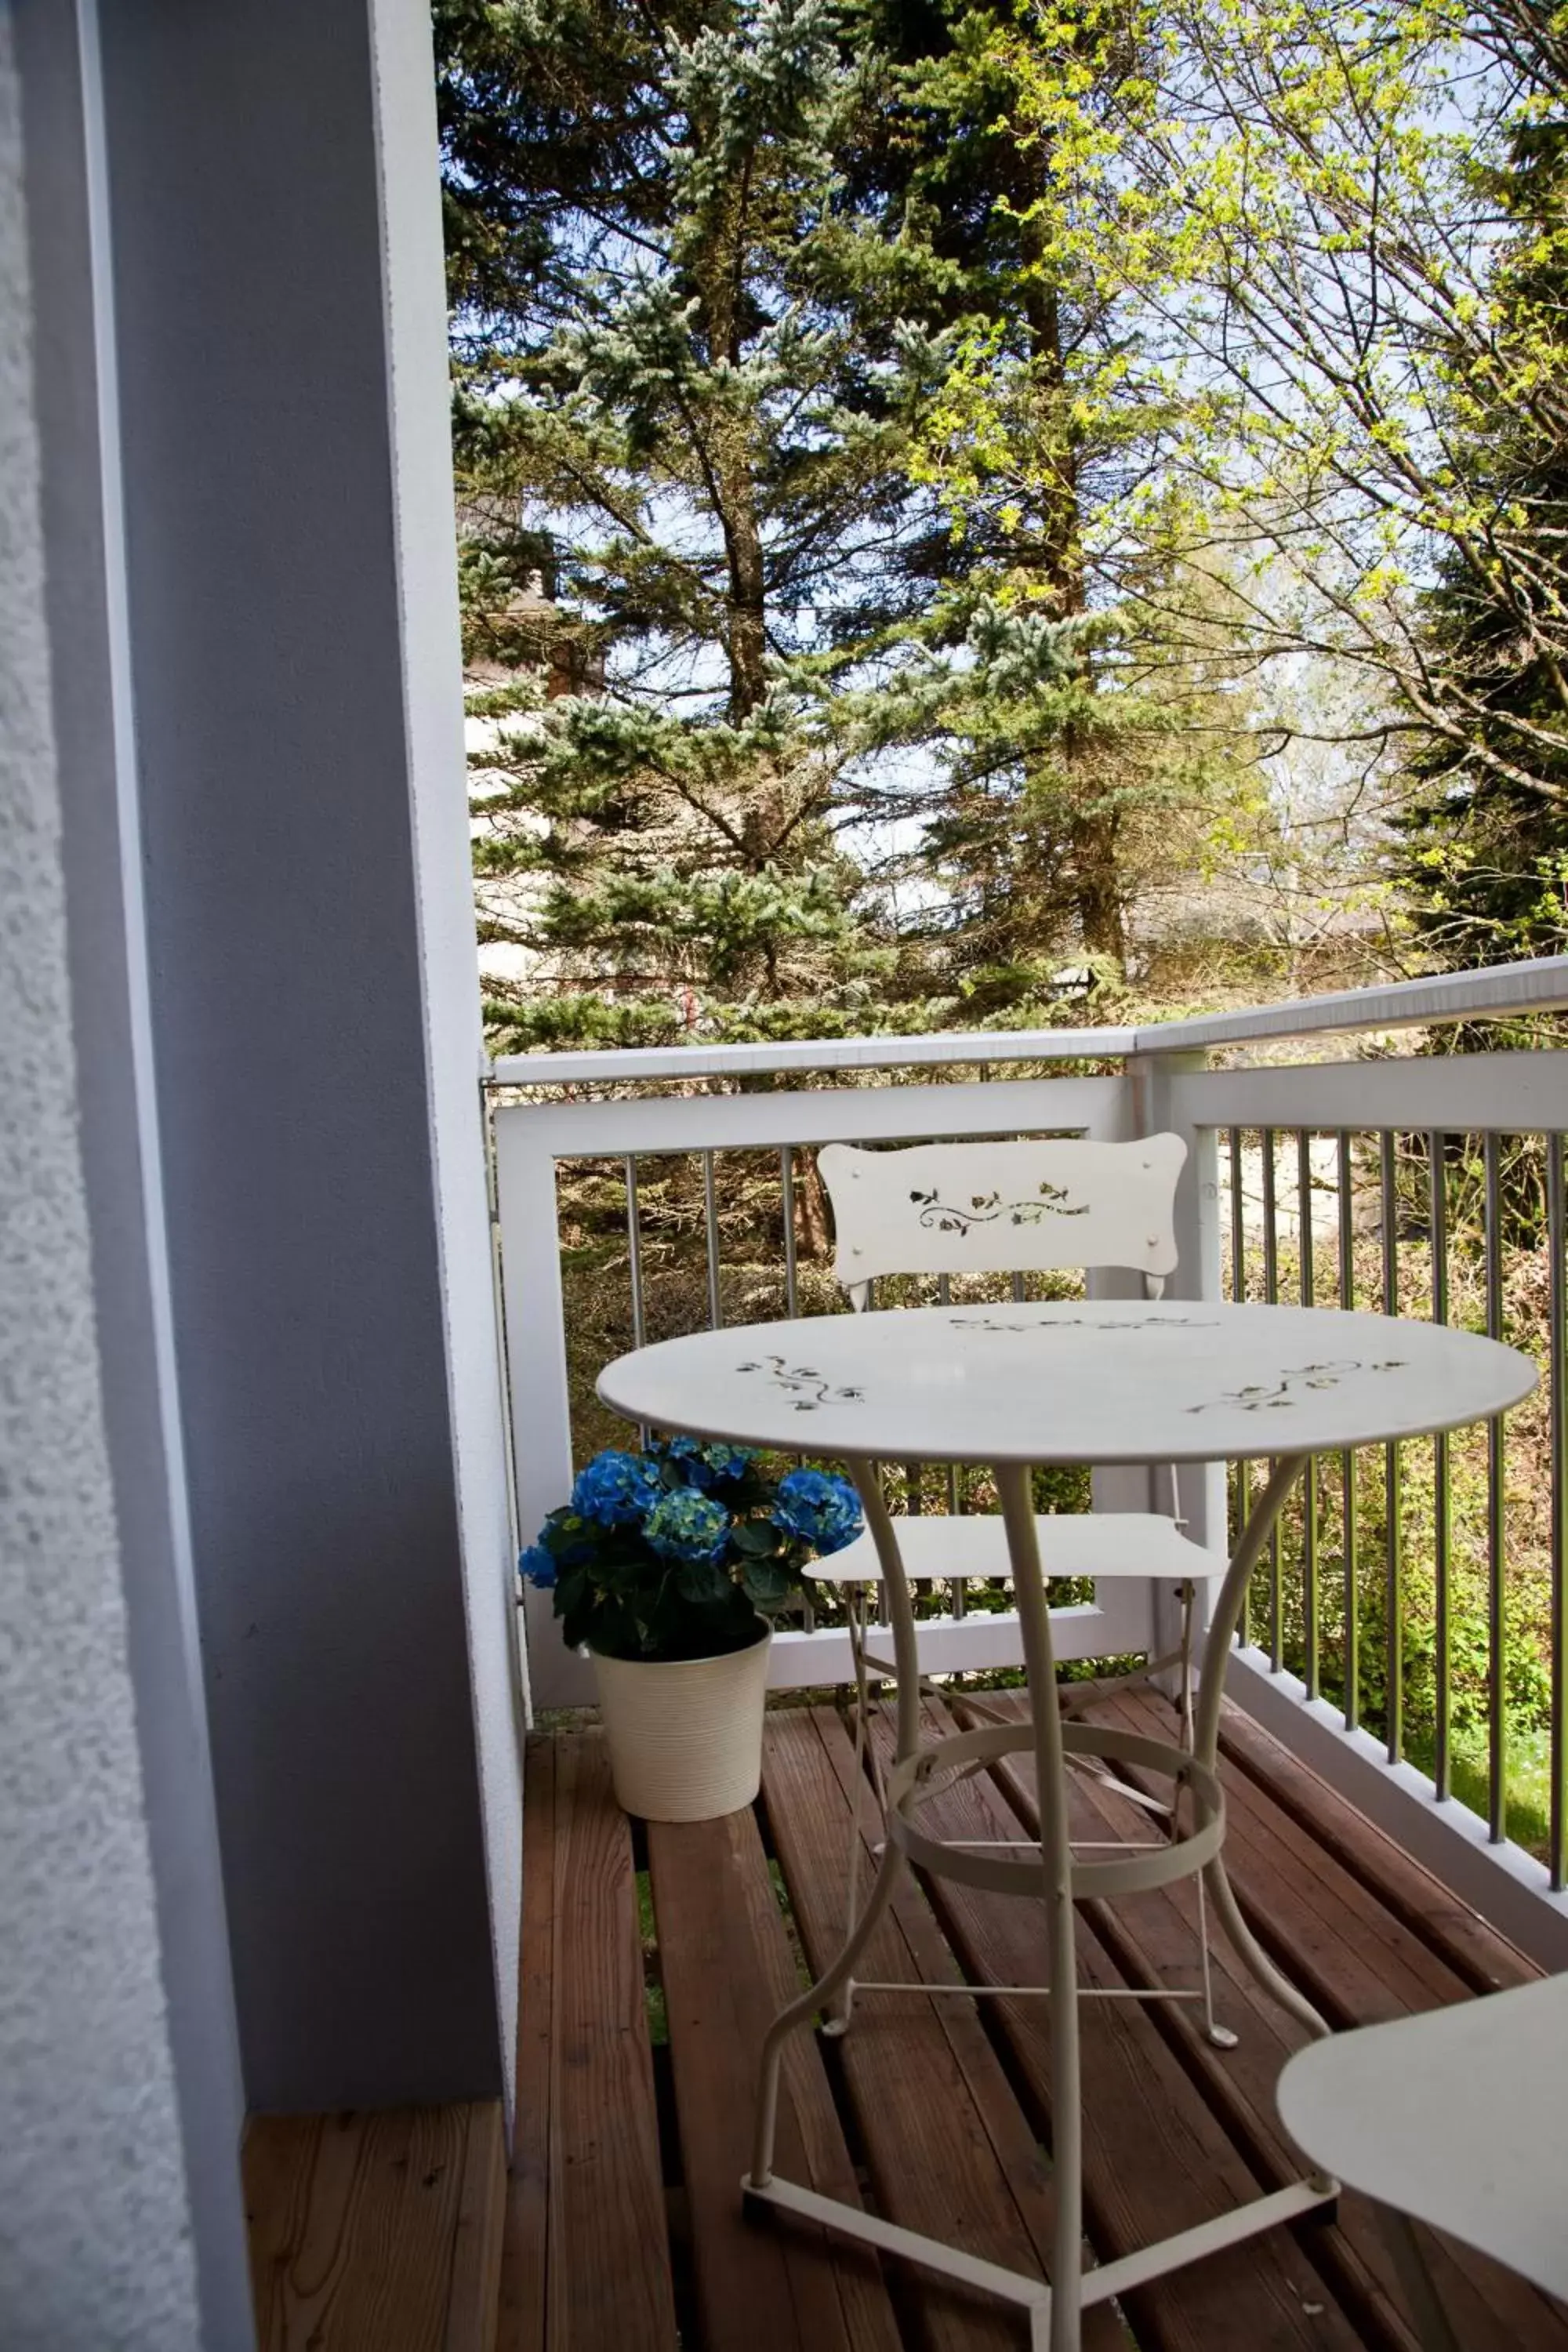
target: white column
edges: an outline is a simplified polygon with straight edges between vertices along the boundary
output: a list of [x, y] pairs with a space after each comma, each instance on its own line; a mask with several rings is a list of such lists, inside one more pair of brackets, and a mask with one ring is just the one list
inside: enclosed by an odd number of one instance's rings
[[500, 2095], [514, 2000], [520, 1803], [505, 1644], [510, 1559], [478, 1101], [477, 988], [466, 908], [464, 799], [434, 110], [427, 11], [416, 0], [333, 9], [312, 0], [231, 0], [218, 8], [100, 0], [123, 466], [128, 635], [174, 1335], [246, 2089], [254, 2107], [301, 2109]]

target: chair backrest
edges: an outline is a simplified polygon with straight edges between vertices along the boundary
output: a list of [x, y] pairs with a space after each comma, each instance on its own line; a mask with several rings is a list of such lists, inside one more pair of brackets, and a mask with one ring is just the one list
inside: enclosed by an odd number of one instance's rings
[[1023, 1272], [1037, 1270], [1123, 1268], [1142, 1273], [1152, 1295], [1177, 1263], [1173, 1202], [1187, 1148], [1181, 1137], [1169, 1133], [1120, 1144], [1077, 1139], [919, 1145], [885, 1151], [834, 1144], [821, 1150], [817, 1163], [835, 1211], [837, 1278], [855, 1294], [878, 1275]]

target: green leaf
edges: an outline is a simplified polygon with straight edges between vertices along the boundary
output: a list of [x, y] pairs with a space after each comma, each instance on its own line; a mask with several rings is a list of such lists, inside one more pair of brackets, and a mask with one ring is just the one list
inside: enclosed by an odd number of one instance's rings
[[697, 1605], [720, 1603], [727, 1597], [731, 1580], [721, 1565], [712, 1561], [683, 1562], [676, 1573], [675, 1583], [682, 1598]]
[[786, 1605], [795, 1590], [794, 1580], [785, 1569], [768, 1563], [748, 1561], [742, 1570], [742, 1583], [746, 1595], [755, 1607], [766, 1612], [777, 1611]]
[[554, 1613], [558, 1618], [568, 1619], [593, 1605], [593, 1583], [585, 1569], [578, 1566], [560, 1575], [554, 1589]]
[[731, 1529], [731, 1541], [734, 1549], [749, 1559], [763, 1559], [775, 1555], [781, 1548], [781, 1530], [769, 1521], [741, 1521]]

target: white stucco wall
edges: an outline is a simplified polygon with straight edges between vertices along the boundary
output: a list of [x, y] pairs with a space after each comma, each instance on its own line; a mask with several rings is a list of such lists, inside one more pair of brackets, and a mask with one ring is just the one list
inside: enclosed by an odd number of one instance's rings
[[0, 4], [0, 2340], [9, 2352], [175, 2352], [198, 2342], [196, 2287], [163, 1994], [94, 1322], [90, 1244], [76, 1111], [58, 801], [43, 585], [17, 89], [9, 8]]

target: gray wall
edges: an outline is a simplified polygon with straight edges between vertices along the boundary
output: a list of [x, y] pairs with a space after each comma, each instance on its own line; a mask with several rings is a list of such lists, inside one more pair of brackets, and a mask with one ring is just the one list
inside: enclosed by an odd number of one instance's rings
[[[235, 2156], [240, 2121], [209, 1818], [201, 1838], [199, 1704], [177, 1631], [164, 1665], [162, 1721], [141, 1720], [162, 1758], [138, 1748], [132, 1621], [157, 1579], [148, 1510], [131, 1498], [116, 1522], [116, 1381], [126, 1368], [123, 1290], [95, 1303], [93, 1152], [78, 1114], [61, 784], [71, 748], [57, 739], [46, 593], [45, 513], [50, 496], [36, 428], [34, 370], [49, 366], [42, 321], [35, 354], [27, 240], [29, 205], [25, 205], [20, 94], [10, 8], [0, 4], [0, 2339], [10, 2352], [97, 2352], [97, 2347], [239, 2347], [250, 2340]], [[217, 1921], [209, 2020], [189, 2018], [212, 2065], [202, 2098], [218, 2178], [188, 2184], [180, 2128], [189, 2082], [181, 2083], [160, 1964], [160, 1923], [179, 1911]], [[178, 1748], [198, 1777], [182, 1826], [198, 1825], [194, 1843], [148, 1834], [160, 1774]], [[69, 56], [29, 94], [29, 152], [71, 138]], [[159, 1481], [156, 1392], [150, 1407], [152, 1486]], [[66, 113], [50, 119], [46, 100], [64, 94]]]
[[479, 1034], [463, 866], [467, 845], [428, 28], [418, 0], [324, 8], [318, 0], [100, 0], [108, 170], [112, 221], [129, 627], [173, 1325], [246, 2086], [252, 2105], [287, 2110], [499, 2094], [515, 1966], [516, 1759], [505, 1683], [507, 1556], [478, 1100]]

